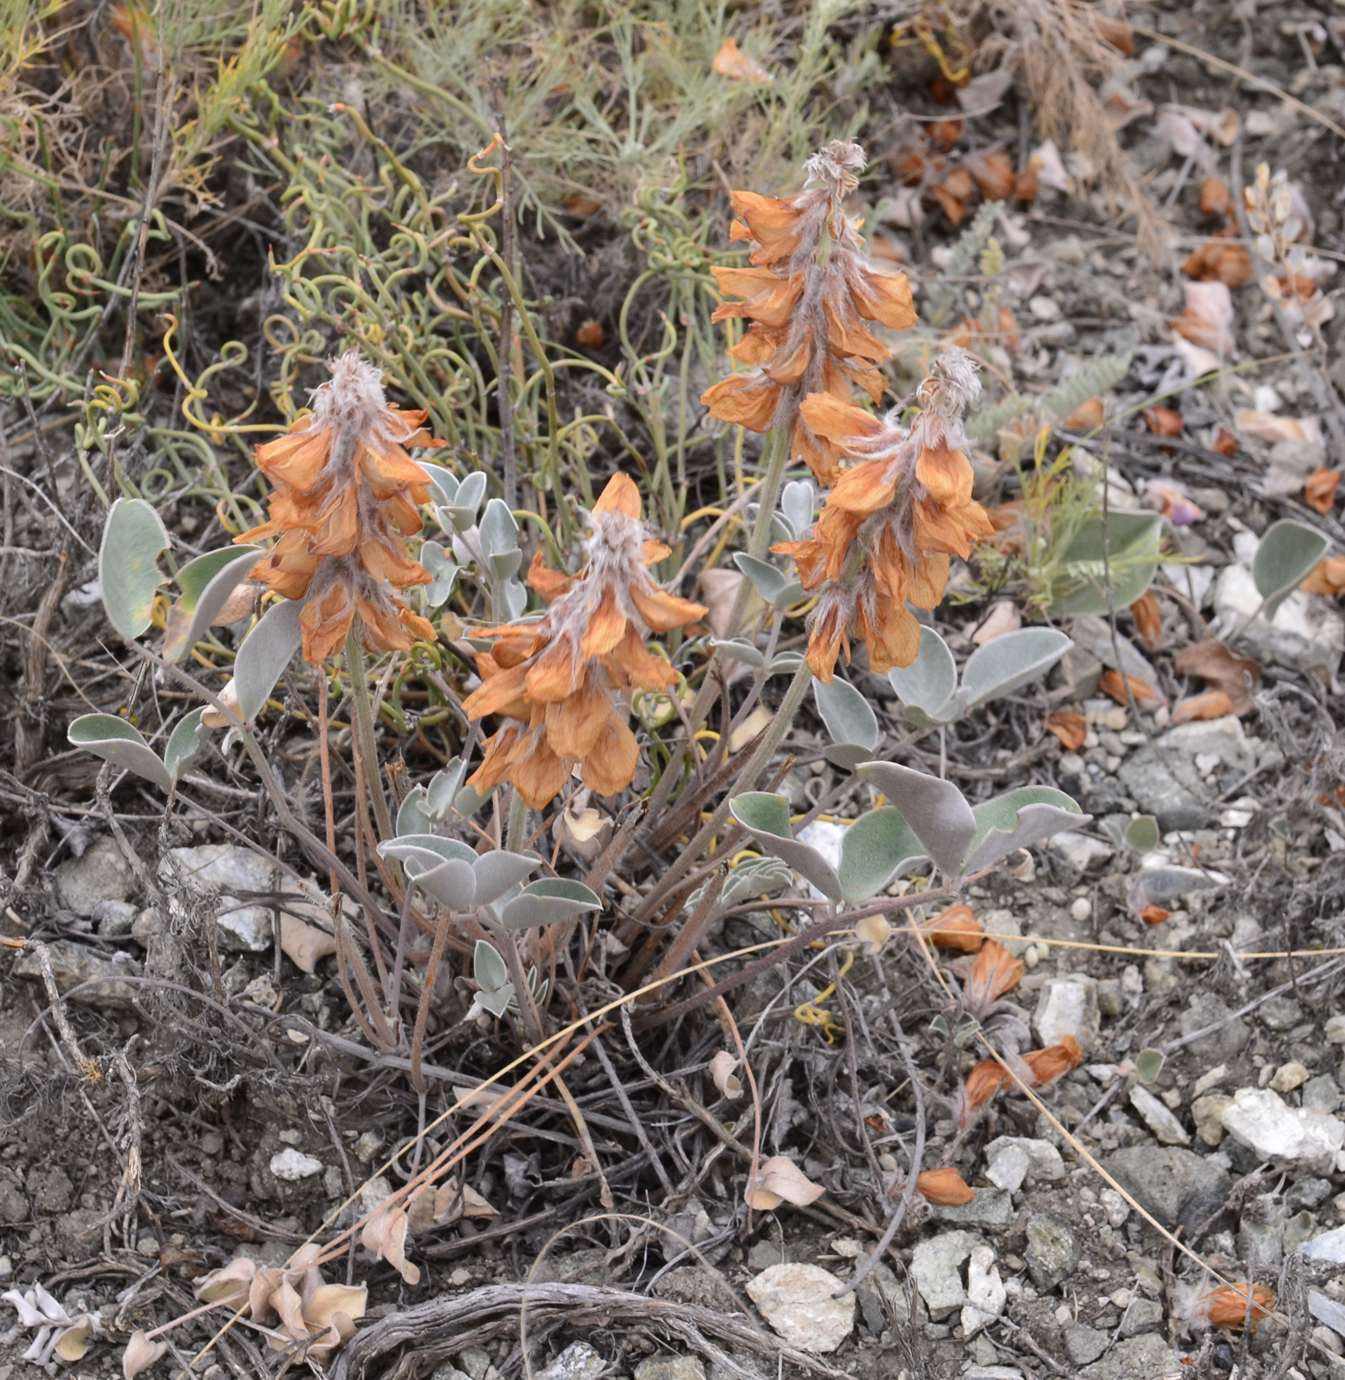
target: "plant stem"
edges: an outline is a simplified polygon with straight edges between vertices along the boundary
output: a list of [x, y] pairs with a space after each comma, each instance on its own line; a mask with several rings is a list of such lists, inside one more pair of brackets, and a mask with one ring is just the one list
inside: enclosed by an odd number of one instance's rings
[[394, 827], [383, 788], [376, 750], [372, 709], [361, 642], [362, 629], [360, 620], [356, 617], [347, 636], [345, 651], [352, 696], [352, 720], [355, 736], [355, 750], [362, 755], [365, 765], [365, 776], [381, 841], [394, 837]]
[[811, 675], [805, 659], [800, 664], [788, 686], [780, 706], [757, 746], [711, 817], [688, 843], [672, 866], [661, 878], [659, 886], [641, 908], [637, 919], [646, 920], [668, 892], [699, 860], [706, 845], [728, 818], [730, 800], [735, 796], [753, 789], [774, 753], [789, 730], [811, 682]]
[[[764, 558], [769, 547], [772, 521], [779, 499], [791, 449], [792, 422], [774, 428], [767, 434], [763, 449], [765, 474], [757, 491], [758, 510], [750, 536], [747, 554], [757, 559]], [[736, 597], [729, 625], [735, 633], [741, 630], [753, 589], [752, 583], [744, 574]]]
[[504, 846], [507, 851], [518, 852], [526, 836], [528, 808], [520, 793], [515, 787], [512, 791], [508, 810]]

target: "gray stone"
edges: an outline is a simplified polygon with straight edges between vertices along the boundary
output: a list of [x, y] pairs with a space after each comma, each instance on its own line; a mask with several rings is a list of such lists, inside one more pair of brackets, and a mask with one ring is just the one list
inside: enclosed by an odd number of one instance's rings
[[1026, 1221], [1027, 1245], [1025, 1255], [1030, 1276], [1038, 1289], [1044, 1291], [1056, 1287], [1073, 1271], [1081, 1258], [1082, 1246], [1071, 1227], [1063, 1218], [1052, 1213], [1033, 1213]]
[[[986, 1147], [987, 1164], [994, 1164], [1007, 1150], [1015, 1150], [1027, 1159], [1026, 1179], [1029, 1183], [1056, 1182], [1065, 1176], [1066, 1169], [1058, 1148], [1048, 1140], [1023, 1137], [998, 1137]], [[1016, 1167], [1017, 1161], [1015, 1157], [1006, 1163], [1006, 1173], [1009, 1166]], [[1017, 1189], [1007, 1189], [1012, 1192]]]
[[699, 1358], [688, 1356], [650, 1358], [638, 1365], [634, 1373], [634, 1380], [706, 1380], [706, 1373], [704, 1365]]
[[1137, 1083], [1130, 1089], [1129, 1096], [1130, 1103], [1158, 1140], [1164, 1145], [1188, 1145], [1191, 1137], [1173, 1113], [1151, 1092]]
[[1277, 1274], [1283, 1253], [1283, 1244], [1286, 1222], [1286, 1210], [1278, 1195], [1261, 1195], [1245, 1203], [1239, 1217], [1237, 1240], [1240, 1261], [1246, 1264], [1253, 1278], [1262, 1278]]
[[1311, 1238], [1299, 1248], [1299, 1253], [1305, 1258], [1316, 1262], [1341, 1265], [1345, 1264], [1345, 1227], [1340, 1227]]
[[834, 1297], [845, 1285], [838, 1277], [816, 1265], [788, 1263], [772, 1266], [755, 1276], [746, 1286], [747, 1292], [771, 1328], [789, 1344], [807, 1353], [824, 1354], [836, 1350], [849, 1336], [855, 1325], [856, 1303], [853, 1291]]
[[1200, 767], [1208, 759], [1223, 769], [1238, 773], [1251, 770], [1257, 759], [1237, 717], [1229, 717], [1180, 725], [1165, 732], [1153, 744], [1136, 752], [1119, 768], [1118, 777], [1142, 811], [1154, 814], [1164, 830], [1200, 828], [1213, 811], [1215, 794]]
[[137, 906], [127, 901], [112, 899], [97, 902], [93, 909], [92, 917], [97, 923], [99, 937], [103, 939], [121, 938], [130, 934], [133, 923], [138, 913]]
[[[68, 995], [72, 1004], [112, 1010], [130, 1008], [139, 988], [137, 984], [123, 979], [141, 976], [141, 965], [127, 954], [121, 953], [105, 956], [86, 946], [68, 940], [53, 940], [46, 945], [54, 979], [60, 993]], [[28, 951], [20, 954], [13, 964], [14, 975], [42, 981], [41, 966], [35, 953]]]
[[967, 1298], [961, 1268], [974, 1249], [983, 1244], [975, 1234], [965, 1231], [944, 1232], [918, 1244], [912, 1253], [910, 1265], [911, 1276], [932, 1317], [937, 1319], [966, 1304]]
[[270, 1170], [275, 1177], [287, 1182], [297, 1182], [311, 1177], [321, 1172], [323, 1168], [322, 1161], [292, 1147], [288, 1147], [271, 1157], [269, 1164]]
[[1194, 1152], [1180, 1148], [1143, 1145], [1117, 1150], [1103, 1161], [1104, 1167], [1144, 1208], [1170, 1229], [1180, 1225], [1191, 1231], [1203, 1223], [1223, 1206], [1229, 1187], [1229, 1175], [1225, 1169]]
[[1284, 599], [1271, 618], [1255, 615], [1262, 603], [1249, 568], [1232, 563], [1221, 570], [1214, 591], [1215, 614], [1221, 635], [1237, 626], [1240, 640], [1250, 655], [1263, 662], [1274, 662], [1306, 673], [1318, 668], [1335, 675], [1345, 649], [1345, 622], [1330, 601], [1295, 590]]
[[1075, 1324], [1065, 1328], [1064, 1333], [1065, 1346], [1071, 1360], [1075, 1365], [1085, 1365], [1094, 1361], [1104, 1353], [1110, 1343], [1110, 1337], [1106, 1332], [1081, 1324]]
[[1338, 1084], [1331, 1074], [1322, 1074], [1308, 1080], [1302, 1089], [1302, 1105], [1311, 1110], [1328, 1113], [1334, 1112], [1341, 1106], [1341, 1096]]
[[1027, 1152], [1015, 1143], [1000, 1144], [997, 1151], [987, 1151], [986, 1177], [999, 1188], [1010, 1194], [1018, 1192], [1027, 1176], [1030, 1162]]
[[1067, 1035], [1073, 1036], [1086, 1051], [1096, 1047], [1100, 1025], [1100, 1011], [1098, 1003], [1096, 980], [1090, 977], [1076, 975], [1062, 978], [1048, 978], [1041, 987], [1033, 1023], [1043, 1045], [1056, 1045]]
[[1164, 1317], [1164, 1309], [1159, 1301], [1136, 1296], [1132, 1298], [1123, 1315], [1119, 1330], [1121, 1338], [1129, 1338], [1161, 1327]]
[[1345, 1144], [1345, 1123], [1330, 1115], [1301, 1108], [1290, 1107], [1279, 1095], [1268, 1088], [1244, 1088], [1238, 1090], [1221, 1115], [1225, 1129], [1237, 1140], [1251, 1149], [1259, 1158], [1306, 1162], [1320, 1165], [1324, 1169], [1333, 1168], [1336, 1156]]
[[1012, 1221], [1014, 1213], [1010, 1194], [998, 1188], [976, 1188], [974, 1200], [957, 1207], [936, 1207], [933, 1214], [941, 1221], [957, 1226], [981, 1226], [993, 1228], [1004, 1228]]
[[1023, 1372], [1019, 1369], [1007, 1366], [993, 1365], [986, 1366], [975, 1365], [962, 1373], [961, 1380], [1023, 1380]]
[[1064, 831], [1052, 837], [1049, 843], [1051, 850], [1060, 855], [1072, 868], [1081, 873], [1085, 872], [1095, 865], [1100, 865], [1114, 856], [1114, 849], [1104, 841], [1076, 831]]
[[1173, 1350], [1163, 1337], [1153, 1333], [1137, 1335], [1119, 1342], [1100, 1360], [1086, 1366], [1078, 1372], [1078, 1380], [1159, 1380], [1163, 1377], [1182, 1374], [1182, 1368]]
[[1308, 1308], [1312, 1316], [1338, 1334], [1345, 1337], [1345, 1306], [1319, 1291], [1309, 1289], [1307, 1295]]
[[596, 1380], [607, 1369], [607, 1362], [588, 1342], [578, 1341], [566, 1347], [554, 1361], [543, 1370], [537, 1373], [537, 1380]]
[[1211, 1065], [1232, 1062], [1246, 1045], [1252, 1033], [1245, 1019], [1231, 1017], [1230, 1008], [1213, 992], [1199, 992], [1182, 1012], [1179, 1021], [1182, 1036], [1188, 1039], [1198, 1031], [1208, 1029], [1209, 1033], [1192, 1041], [1189, 1046], [1192, 1053]]
[[226, 843], [172, 849], [160, 869], [161, 880], [170, 894], [170, 907], [186, 909], [171, 890], [180, 883], [192, 892], [213, 895], [221, 947], [234, 951], [263, 952], [271, 946], [273, 938], [272, 912], [267, 906], [247, 903], [248, 894], [264, 894], [277, 891], [280, 881], [276, 864], [254, 850]]
[[62, 905], [81, 916], [94, 917], [99, 903], [107, 901], [126, 902], [135, 890], [135, 875], [112, 836], [104, 836], [97, 839], [80, 857], [68, 859], [57, 867], [54, 877], [56, 894]]

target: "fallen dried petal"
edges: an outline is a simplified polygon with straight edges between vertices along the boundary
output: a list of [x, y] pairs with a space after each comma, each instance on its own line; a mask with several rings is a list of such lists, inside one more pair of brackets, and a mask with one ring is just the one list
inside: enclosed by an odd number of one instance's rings
[[1077, 710], [1059, 709], [1051, 713], [1046, 720], [1046, 727], [1061, 743], [1067, 750], [1077, 752], [1085, 745], [1087, 734], [1087, 721], [1085, 715]]
[[969, 905], [956, 904], [948, 907], [922, 925], [922, 932], [936, 947], [968, 953], [976, 953], [983, 944], [983, 929]]
[[962, 1206], [974, 1200], [976, 1194], [965, 1182], [961, 1174], [955, 1167], [946, 1166], [925, 1171], [919, 1174], [916, 1181], [917, 1191], [928, 1201], [937, 1206], [948, 1207]]
[[1135, 621], [1137, 634], [1141, 643], [1150, 651], [1158, 650], [1162, 643], [1163, 628], [1161, 611], [1155, 596], [1151, 591], [1147, 591], [1129, 607]]
[[1276, 1299], [1275, 1292], [1268, 1285], [1240, 1282], [1231, 1286], [1221, 1286], [1200, 1297], [1198, 1302], [1200, 1312], [1212, 1326], [1240, 1332], [1249, 1321], [1251, 1331], [1273, 1311]]
[[1320, 467], [1310, 475], [1304, 486], [1304, 501], [1317, 512], [1323, 514], [1330, 512], [1334, 505], [1336, 492], [1341, 478], [1341, 471]]
[[727, 1050], [721, 1050], [712, 1057], [709, 1064], [709, 1071], [716, 1087], [723, 1096], [733, 1099], [740, 1097], [743, 1092], [743, 1085], [734, 1072], [737, 1065], [737, 1058]]
[[1155, 434], [1169, 437], [1179, 435], [1183, 427], [1181, 413], [1169, 407], [1156, 405], [1145, 410], [1143, 417], [1149, 431]]
[[1165, 922], [1169, 917], [1170, 911], [1163, 907], [1152, 903], [1145, 906], [1140, 913], [1141, 920], [1148, 925], [1157, 925]]
[[1233, 705], [1228, 693], [1222, 690], [1209, 690], [1188, 698], [1178, 703], [1173, 709], [1171, 721], [1174, 725], [1188, 722], [1210, 720], [1228, 716], [1234, 713]]
[[1109, 669], [1103, 673], [1099, 684], [1102, 691], [1121, 705], [1128, 705], [1132, 697], [1137, 706], [1161, 704], [1163, 698], [1159, 691], [1149, 683], [1138, 677], [1130, 676], [1114, 669]]
[[726, 37], [712, 62], [712, 70], [720, 76], [754, 85], [771, 84], [773, 76], [754, 58], [743, 52], [734, 38]]
[[763, 1162], [754, 1180], [749, 1184], [744, 1197], [748, 1206], [760, 1210], [773, 1210], [786, 1202], [796, 1206], [808, 1206], [824, 1195], [826, 1189], [814, 1183], [786, 1156], [774, 1156]]

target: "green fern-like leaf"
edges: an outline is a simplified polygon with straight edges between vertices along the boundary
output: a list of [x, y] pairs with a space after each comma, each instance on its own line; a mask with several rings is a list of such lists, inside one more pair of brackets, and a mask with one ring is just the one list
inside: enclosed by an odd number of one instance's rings
[[952, 248], [941, 281], [931, 292], [925, 303], [925, 316], [930, 324], [937, 327], [943, 325], [954, 312], [962, 287], [962, 281], [978, 272], [982, 255], [991, 237], [999, 209], [995, 203], [986, 202], [979, 207], [968, 225]]
[[1054, 422], [1068, 417], [1090, 398], [1101, 396], [1110, 392], [1127, 376], [1133, 356], [1133, 351], [1127, 351], [1120, 355], [1100, 357], [1091, 361], [1078, 372], [1045, 395], [1040, 404], [1041, 413]]

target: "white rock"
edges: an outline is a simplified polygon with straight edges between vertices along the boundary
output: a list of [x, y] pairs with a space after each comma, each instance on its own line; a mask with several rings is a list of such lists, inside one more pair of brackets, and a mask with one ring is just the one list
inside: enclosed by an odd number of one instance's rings
[[1166, 1145], [1187, 1145], [1190, 1141], [1189, 1134], [1170, 1110], [1146, 1088], [1136, 1084], [1130, 1090], [1129, 1099], [1132, 1106], [1160, 1142]]
[[273, 937], [272, 912], [267, 906], [247, 903], [242, 897], [249, 893], [267, 893], [277, 890], [279, 879], [275, 864], [254, 850], [238, 846], [213, 844], [172, 849], [160, 869], [160, 876], [170, 894], [170, 906], [177, 914], [185, 914], [191, 905], [172, 893], [180, 880], [191, 892], [213, 894], [221, 945], [228, 950], [262, 952], [271, 946]]
[[1105, 862], [1113, 856], [1114, 849], [1104, 841], [1076, 832], [1067, 830], [1053, 836], [1048, 846], [1060, 855], [1075, 869], [1080, 872], [1087, 871], [1091, 866]]
[[1212, 1149], [1222, 1142], [1226, 1133], [1223, 1121], [1223, 1113], [1232, 1104], [1232, 1099], [1224, 1093], [1210, 1093], [1195, 1098], [1192, 1103], [1192, 1113], [1200, 1140]]
[[1096, 980], [1088, 976], [1074, 975], [1069, 977], [1048, 979], [1042, 984], [1033, 1023], [1042, 1044], [1048, 1046], [1060, 1042], [1065, 1035], [1072, 1035], [1086, 1051], [1097, 1044], [1100, 1020]]
[[910, 1267], [911, 1276], [932, 1317], [936, 1319], [966, 1304], [968, 1299], [962, 1276], [962, 1265], [981, 1243], [979, 1238], [967, 1231], [953, 1231], [938, 1235], [918, 1244], [912, 1253]]
[[1057, 1147], [1049, 1141], [1022, 1137], [999, 1137], [989, 1143], [986, 1149], [987, 1162], [991, 1162], [1006, 1147], [1014, 1147], [1022, 1151], [1029, 1160], [1028, 1179], [1032, 1182], [1054, 1182], [1064, 1177], [1066, 1172], [1064, 1163]]
[[763, 1270], [746, 1285], [747, 1292], [773, 1330], [791, 1345], [802, 1351], [817, 1354], [833, 1352], [850, 1334], [854, 1327], [856, 1304], [854, 1291], [833, 1298], [844, 1282], [828, 1271], [812, 1264], [782, 1263]]
[[1071, 904], [1070, 913], [1073, 920], [1081, 922], [1088, 920], [1092, 913], [1092, 901], [1086, 897], [1078, 897]]
[[1345, 1264], [1345, 1227], [1340, 1227], [1311, 1238], [1300, 1246], [1299, 1251], [1305, 1258], [1316, 1261], [1337, 1264]]
[[98, 838], [80, 857], [68, 859], [57, 867], [53, 878], [58, 898], [63, 905], [80, 916], [91, 917], [95, 914], [100, 903], [109, 901], [124, 902], [129, 898], [135, 888], [135, 877], [114, 838], [105, 836]]
[[1337, 1014], [1328, 1018], [1325, 1027], [1325, 1032], [1328, 1042], [1335, 1044], [1345, 1044], [1345, 1015]]
[[1011, 1142], [1000, 1146], [998, 1151], [987, 1156], [986, 1177], [999, 1188], [1011, 1194], [1018, 1193], [1026, 1177], [1031, 1163], [1027, 1152], [1018, 1144]]
[[981, 1328], [1001, 1315], [1006, 1302], [1007, 1293], [995, 1264], [995, 1254], [989, 1246], [978, 1246], [971, 1253], [968, 1267], [967, 1304], [962, 1308], [960, 1318], [965, 1337], [970, 1338]]
[[1253, 616], [1262, 603], [1250, 570], [1244, 565], [1230, 564], [1221, 571], [1216, 584], [1214, 598], [1218, 634], [1223, 636], [1249, 619], [1238, 638], [1259, 661], [1277, 661], [1305, 672], [1320, 668], [1335, 675], [1345, 649], [1345, 621], [1328, 600], [1295, 590], [1278, 606], [1273, 619]]
[[287, 1182], [297, 1182], [311, 1177], [321, 1172], [324, 1166], [318, 1158], [290, 1147], [283, 1150], [272, 1156], [269, 1167], [275, 1177]]
[[608, 1368], [605, 1359], [588, 1342], [578, 1341], [567, 1346], [553, 1362], [542, 1371], [537, 1373], [536, 1380], [596, 1380]]
[[1288, 1106], [1278, 1094], [1269, 1089], [1242, 1088], [1238, 1090], [1222, 1114], [1223, 1125], [1228, 1132], [1263, 1158], [1303, 1161], [1333, 1161], [1345, 1145], [1345, 1123], [1330, 1115]]
[[1106, 1213], [1108, 1222], [1113, 1228], [1118, 1228], [1124, 1225], [1131, 1213], [1131, 1208], [1122, 1195], [1113, 1189], [1104, 1187], [1099, 1194], [1099, 1200]]

